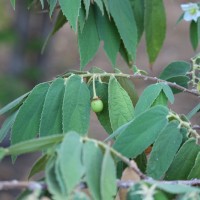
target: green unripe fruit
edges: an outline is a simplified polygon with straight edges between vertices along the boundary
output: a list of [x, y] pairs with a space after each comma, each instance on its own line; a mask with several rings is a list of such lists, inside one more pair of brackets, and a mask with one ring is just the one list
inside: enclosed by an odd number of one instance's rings
[[103, 103], [101, 99], [93, 99], [91, 102], [91, 107], [93, 111], [97, 113], [102, 111], [103, 109]]

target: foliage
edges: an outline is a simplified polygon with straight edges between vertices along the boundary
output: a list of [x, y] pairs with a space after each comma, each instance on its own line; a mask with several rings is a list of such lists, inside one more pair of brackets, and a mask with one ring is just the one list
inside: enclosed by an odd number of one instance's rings
[[[64, 73], [53, 80], [36, 85], [32, 90], [0, 109], [0, 115], [7, 114], [8, 116], [1, 127], [0, 136], [0, 142], [11, 132], [11, 145], [7, 148], [0, 148], [0, 157], [1, 161], [5, 156], [12, 156], [13, 161], [21, 154], [38, 151], [43, 153], [30, 170], [29, 179], [42, 170], [45, 174], [35, 187], [28, 186], [18, 199], [25, 199], [29, 198], [40, 199], [44, 196], [54, 200], [75, 199], [101, 199], [110, 200], [115, 199], [117, 195], [122, 199], [130, 200], [135, 199], [200, 199], [200, 189], [192, 185], [200, 185], [200, 174], [199, 169], [200, 157], [199, 134], [189, 120], [200, 111], [199, 103], [186, 115], [180, 115], [171, 110], [169, 104], [173, 104], [176, 93], [186, 92], [199, 98], [199, 72], [200, 67], [198, 55], [191, 59], [192, 63], [181, 61], [174, 61], [165, 67], [158, 78], [149, 76], [135, 66], [136, 52], [138, 44], [144, 31], [149, 61], [152, 65], [157, 57], [164, 41], [166, 30], [166, 23], [165, 8], [162, 0], [106, 0], [76, 0], [72, 1], [66, 0], [51, 0], [47, 1], [39, 0], [43, 10], [48, 3], [50, 18], [54, 10], [60, 9], [55, 25], [48, 38], [59, 30], [65, 23], [69, 23], [73, 30], [77, 33], [80, 56], [80, 71], [72, 71]], [[100, 123], [108, 134], [104, 142], [97, 140], [88, 137], [90, 123], [91, 103], [95, 100], [101, 100], [102, 108], [95, 113]], [[104, 41], [104, 49], [113, 67], [113, 73], [108, 73], [96, 67], [92, 68], [88, 71], [82, 71], [97, 52], [101, 40]], [[136, 91], [135, 86], [131, 80], [138, 78], [157, 82], [146, 87], [139, 97]], [[118, 51], [133, 71], [129, 74], [122, 73], [116, 66], [116, 58]], [[191, 35], [193, 48], [198, 46], [198, 21], [191, 21]], [[125, 173], [129, 170], [129, 181], [124, 179]], [[15, 0], [10, 1], [15, 8]], [[29, 6], [37, 2], [31, 0]], [[185, 19], [182, 15], [180, 20]], [[125, 193], [122, 188], [126, 188]]]

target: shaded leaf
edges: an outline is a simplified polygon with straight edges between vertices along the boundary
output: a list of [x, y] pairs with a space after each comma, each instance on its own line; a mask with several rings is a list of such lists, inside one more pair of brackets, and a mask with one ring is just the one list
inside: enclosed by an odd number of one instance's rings
[[190, 40], [193, 50], [196, 50], [198, 46], [199, 41], [198, 38], [198, 31], [197, 22], [196, 22], [192, 20], [190, 24]]
[[100, 186], [101, 172], [101, 167], [103, 158], [103, 154], [101, 150], [98, 146], [98, 145], [93, 142], [87, 142], [84, 144], [83, 159], [83, 160], [86, 172], [86, 181], [91, 194], [94, 200], [101, 200]]
[[102, 199], [111, 200], [116, 196], [117, 190], [116, 184], [112, 184], [116, 182], [116, 167], [113, 159], [110, 152], [109, 148], [107, 148], [105, 152], [102, 165], [101, 180], [100, 184], [101, 186], [101, 195]]
[[4, 141], [3, 140], [9, 132], [11, 129], [13, 125], [15, 120], [18, 113], [18, 111], [16, 111], [7, 118], [2, 125], [1, 129], [0, 130], [0, 142]]
[[64, 94], [64, 89], [65, 89], [64, 85], [64, 81], [62, 78], [58, 78], [53, 81], [47, 92], [42, 112], [40, 123], [40, 131], [39, 129], [40, 136], [46, 136], [61, 133], [63, 133], [62, 124], [62, 106]]
[[182, 61], [176, 61], [174, 62], [173, 62], [166, 66], [159, 76], [160, 79], [167, 80], [171, 78], [179, 76], [183, 76], [187, 74], [186, 73], [190, 71], [191, 67], [190, 63]]
[[82, 144], [80, 136], [76, 133], [75, 132], [71, 132], [67, 134], [66, 134], [62, 143], [61, 146], [59, 153], [60, 155], [59, 160], [60, 158], [60, 168], [62, 177], [68, 191], [68, 195], [80, 181], [82, 176], [83, 176], [84, 169], [81, 160], [82, 148]]
[[0, 163], [1, 161], [7, 154], [7, 150], [3, 148], [0, 147]]
[[149, 61], [150, 63], [154, 63], [159, 53], [164, 41], [166, 32], [166, 21], [165, 8], [163, 2], [163, 0], [154, 0], [148, 1], [150, 0], [145, 0], [145, 10], [144, 21], [144, 25], [146, 40], [147, 52], [149, 57]]
[[99, 9], [100, 10], [102, 15], [104, 15], [104, 11], [103, 4], [102, 0], [94, 0], [94, 1], [97, 5]]
[[2, 108], [0, 110], [0, 115], [2, 115], [12, 110], [13, 108], [14, 110], [17, 106], [21, 106], [20, 105], [25, 99], [29, 94], [30, 92], [27, 93], [19, 97], [13, 101]]
[[134, 110], [131, 99], [130, 98], [126, 91], [123, 89], [114, 76], [112, 76], [109, 81], [108, 92], [109, 109], [109, 113], [112, 129], [115, 130], [124, 124], [130, 121], [133, 117]]
[[66, 198], [66, 194], [63, 194], [60, 187], [59, 188], [59, 184], [56, 178], [55, 169], [55, 162], [52, 158], [47, 164], [46, 166], [45, 173], [46, 182], [48, 187], [48, 191], [52, 194], [53, 198], [53, 199], [58, 200], [65, 200]]
[[166, 117], [168, 113], [168, 109], [166, 107], [160, 106], [155, 106], [143, 113], [137, 117], [132, 121], [129, 124], [117, 138], [113, 146], [114, 150], [115, 149], [125, 156], [130, 158], [134, 158], [140, 154], [149, 146], [154, 142], [160, 133], [167, 123], [167, 119]]
[[15, 11], [15, 8], [16, 0], [10, 0], [12, 6]]
[[63, 104], [63, 129], [65, 134], [69, 131], [73, 130], [80, 134], [84, 135], [87, 134], [89, 126], [90, 114], [90, 93], [88, 88], [84, 81], [82, 80], [80, 76], [74, 75], [69, 78], [68, 79], [66, 83]]
[[[178, 77], [174, 77], [167, 80], [168, 81], [173, 83], [177, 83], [176, 84], [186, 88], [188, 88], [188, 84], [190, 80], [191, 79], [187, 76], [176, 76]], [[181, 90], [179, 90], [175, 88], [171, 88], [174, 94], [181, 92], [183, 91]]]
[[109, 20], [109, 18], [107, 14], [105, 12], [105, 14], [103, 17], [102, 15], [98, 9], [96, 9], [96, 17], [97, 29], [99, 34], [99, 38], [104, 41], [104, 49], [113, 66], [115, 67], [117, 54], [119, 50], [120, 44], [120, 37], [116, 27], [112, 19]]
[[8, 150], [7, 153], [9, 155], [18, 155], [27, 153], [32, 152], [38, 152], [42, 150], [44, 150], [53, 146], [61, 142], [63, 138], [63, 136], [61, 135], [53, 135], [55, 136], [51, 136], [35, 139], [33, 139], [26, 141], [18, 143], [19, 144], [12, 145], [6, 150]]
[[12, 129], [11, 142], [13, 144], [34, 138], [38, 134], [39, 130], [40, 119], [45, 98], [47, 92], [49, 87], [49, 83], [41, 83], [33, 88], [33, 89], [26, 100], [25, 100], [23, 104], [20, 108], [17, 116]]
[[90, 0], [83, 0], [84, 6], [85, 6], [86, 14], [86, 20], [88, 17], [90, 5]]
[[[98, 97], [102, 100], [103, 104], [103, 110], [101, 112], [97, 113], [96, 114], [102, 126], [103, 126], [107, 133], [109, 133], [109, 134], [113, 132], [111, 126], [109, 115], [108, 104], [108, 84], [99, 82], [100, 81], [96, 81], [95, 84], [96, 93]], [[91, 92], [91, 97], [93, 97], [93, 90], [92, 83], [89, 87], [89, 88]]]
[[49, 13], [50, 17], [51, 17], [56, 6], [57, 2], [57, 0], [49, 0], [50, 9]]
[[145, 11], [144, 4], [144, 0], [130, 0], [132, 6], [133, 12], [135, 19], [137, 27], [138, 39], [138, 44], [140, 40], [144, 31], [144, 9]]
[[191, 119], [196, 113], [200, 111], [200, 103], [196, 105], [187, 115], [188, 119]]
[[39, 158], [33, 165], [28, 176], [28, 180], [29, 179], [36, 174], [44, 170], [46, 165], [47, 165], [47, 163], [49, 160], [49, 156], [46, 154], [45, 154]]
[[199, 179], [200, 177], [200, 168], [199, 170], [200, 162], [200, 151], [197, 155], [197, 157], [196, 157], [194, 165], [191, 170], [188, 176], [188, 179]]
[[72, 27], [75, 32], [76, 32], [77, 28], [77, 22], [79, 14], [79, 11], [81, 7], [81, 0], [72, 0], [74, 1], [68, 0], [59, 0], [60, 6], [63, 13], [66, 17]]
[[175, 157], [169, 169], [166, 174], [165, 179], [170, 180], [183, 180], [187, 179], [188, 176], [193, 166], [194, 166], [196, 157], [200, 150], [200, 147], [196, 142], [194, 138], [190, 138], [192, 139], [188, 139], [181, 147]]
[[175, 156], [175, 155], [179, 148], [181, 144], [182, 140], [182, 136], [179, 130], [178, 126], [178, 122], [174, 122], [172, 121], [165, 127], [156, 140], [153, 146], [153, 148], [151, 152], [150, 157], [147, 164], [147, 172], [148, 176], [153, 177], [151, 178], [157, 179], [161, 178], [168, 169], [172, 162]]
[[131, 57], [131, 58], [135, 59], [136, 55], [137, 39], [137, 29], [136, 24], [132, 10], [131, 5], [129, 0], [122, 0], [124, 1], [118, 0], [108, 0], [109, 9], [112, 17], [113, 17], [115, 23], [124, 45], [128, 53]]
[[122, 87], [128, 94], [131, 99], [133, 105], [135, 106], [138, 100], [138, 95], [136, 90], [135, 87], [134, 83], [129, 79], [124, 77], [116, 77], [118, 82], [119, 82]]
[[90, 9], [88, 18], [82, 31], [82, 33], [79, 27], [78, 32], [78, 41], [79, 49], [81, 64], [81, 69], [83, 69], [95, 55], [99, 47], [100, 41], [95, 21], [93, 8], [91, 7]]

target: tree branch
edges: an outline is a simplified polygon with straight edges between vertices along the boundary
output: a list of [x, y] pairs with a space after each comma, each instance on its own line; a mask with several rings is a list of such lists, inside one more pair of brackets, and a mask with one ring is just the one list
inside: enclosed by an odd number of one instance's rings
[[188, 89], [179, 85], [175, 83], [170, 82], [160, 79], [156, 77], [152, 77], [144, 75], [138, 74], [133, 74], [135, 75], [130, 75], [130, 77], [141, 79], [145, 80], [149, 80], [153, 82], [162, 82], [166, 84], [171, 87], [181, 90], [181, 91], [189, 93], [198, 97], [200, 97], [200, 93], [195, 89]]

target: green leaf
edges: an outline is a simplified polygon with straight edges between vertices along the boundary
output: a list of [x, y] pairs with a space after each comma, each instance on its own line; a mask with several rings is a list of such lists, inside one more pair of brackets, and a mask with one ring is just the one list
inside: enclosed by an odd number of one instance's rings
[[[174, 77], [167, 80], [168, 81], [173, 83], [177, 83], [176, 84], [186, 88], [188, 88], [188, 84], [190, 80], [191, 79], [187, 76], [176, 76], [178, 77]], [[183, 91], [181, 90], [179, 90], [175, 88], [171, 88], [174, 94], [181, 92]]]
[[86, 20], [88, 17], [90, 5], [90, 0], [83, 0], [84, 6], [85, 4], [86, 16]]
[[67, 21], [66, 17], [65, 17], [62, 12], [61, 10], [58, 14], [57, 19], [56, 17], [56, 21], [52, 30], [50, 34], [51, 36], [55, 34], [59, 29], [63, 27], [63, 26]]
[[116, 182], [116, 167], [113, 159], [110, 152], [109, 148], [107, 148], [105, 153], [104, 156], [102, 165], [101, 180], [101, 199], [109, 200], [113, 200], [113, 199], [116, 195], [117, 191]]
[[104, 15], [104, 9], [102, 0], [94, 0], [94, 1], [97, 5], [100, 10], [102, 15]]
[[60, 158], [60, 166], [61, 174], [63, 178], [65, 184], [69, 194], [80, 181], [84, 171], [83, 165], [81, 161], [82, 152], [82, 148], [83, 144], [82, 144], [80, 136], [76, 133], [75, 132], [71, 132], [67, 134], [66, 134], [62, 143], [61, 146], [59, 153], [60, 155], [59, 160]]
[[142, 184], [141, 183], [137, 183], [135, 184], [131, 187], [128, 189], [128, 191], [126, 199], [129, 200], [142, 200], [144, 199], [142, 194], [141, 194], [137, 192], [142, 190], [141, 189]]
[[134, 115], [137, 116], [151, 107], [156, 99], [159, 95], [162, 89], [162, 85], [160, 84], [154, 84], [152, 85], [151, 85], [145, 88], [145, 89], [141, 95], [135, 107], [135, 110]]
[[79, 11], [81, 7], [81, 0], [72, 0], [74, 1], [68, 0], [59, 0], [60, 6], [63, 13], [65, 15], [69, 22], [72, 27], [72, 28], [76, 33], [77, 28], [77, 24], [79, 13]]
[[145, 11], [144, 4], [144, 0], [130, 0], [132, 7], [133, 12], [135, 19], [137, 27], [138, 39], [138, 44], [141, 39], [142, 35], [144, 31], [144, 9]]
[[55, 172], [55, 160], [53, 159], [51, 159], [46, 166], [45, 173], [46, 182], [48, 187], [48, 191], [52, 194], [53, 198], [53, 199], [58, 200], [64, 200], [66, 199], [66, 195], [62, 193], [62, 191], [57, 180], [57, 179], [56, 175], [57, 176]]
[[44, 138], [33, 139], [26, 141], [18, 143], [19, 144], [12, 145], [6, 150], [8, 150], [7, 155], [18, 155], [27, 153], [32, 152], [36, 152], [52, 147], [52, 146], [57, 144], [61, 142], [63, 138], [63, 135], [52, 135], [54, 136], [42, 137]]
[[33, 165], [28, 176], [28, 180], [29, 179], [36, 174], [40, 172], [45, 170], [45, 165], [46, 167], [48, 160], [49, 162], [49, 155], [45, 154], [39, 158]]
[[20, 109], [15, 121], [12, 129], [11, 142], [13, 144], [15, 144], [19, 142], [31, 139], [37, 136], [37, 135], [39, 131], [40, 117], [41, 117], [42, 109], [47, 91], [49, 87], [49, 83], [43, 83], [34, 87], [28, 97], [24, 102]]
[[50, 17], [51, 17], [56, 6], [57, 2], [57, 0], [49, 0], [50, 9], [49, 13]]
[[200, 147], [196, 142], [194, 138], [190, 138], [192, 139], [187, 140], [181, 147], [175, 157], [169, 169], [166, 174], [166, 180], [183, 180], [187, 179], [188, 176], [195, 163], [195, 160], [200, 150]]
[[3, 140], [9, 132], [11, 129], [13, 125], [15, 120], [18, 113], [18, 111], [15, 112], [6, 119], [3, 124], [0, 130], [0, 142], [4, 141]]
[[124, 42], [121, 42], [119, 51], [120, 53], [120, 54], [125, 61], [129, 67], [129, 68], [133, 68], [132, 67], [134, 63], [134, 59], [132, 57], [127, 51], [123, 43]]
[[140, 154], [149, 146], [154, 142], [162, 130], [166, 125], [167, 123], [167, 119], [166, 117], [168, 113], [168, 109], [166, 107], [160, 106], [155, 106], [138, 116], [132, 121], [131, 121], [122, 133], [118, 136], [113, 146], [114, 150], [115, 149], [125, 156], [130, 158], [134, 158], [138, 155]]
[[189, 72], [191, 68], [191, 67], [190, 63], [182, 61], [177, 61], [173, 62], [166, 66], [159, 76], [160, 79], [167, 80], [171, 78], [179, 76], [183, 76], [187, 74], [187, 72]]
[[2, 115], [14, 109], [19, 106], [21, 105], [19, 104], [23, 104], [22, 103], [27, 96], [28, 96], [30, 92], [27, 93], [19, 97], [10, 103], [8, 104], [4, 107], [0, 109], [0, 115]]
[[109, 81], [108, 92], [109, 109], [109, 113], [112, 129], [115, 130], [124, 124], [130, 121], [133, 117], [134, 110], [131, 99], [130, 98], [126, 91], [123, 89], [114, 76], [112, 76]]
[[198, 104], [187, 114], [187, 118], [190, 119], [198, 112], [200, 111], [200, 103]]
[[171, 89], [168, 85], [164, 84], [163, 85], [162, 83], [163, 87], [162, 89], [167, 98], [172, 105], [174, 102], [174, 97], [173, 93]]
[[64, 181], [64, 178], [61, 172], [60, 161], [61, 159], [59, 158], [63, 156], [62, 155], [60, 152], [60, 146], [59, 146], [56, 151], [57, 155], [57, 158], [55, 164], [55, 169], [56, 179], [58, 183], [63, 194], [66, 194], [67, 197], [68, 192], [67, 194], [67, 189], [66, 185]]
[[15, 8], [16, 0], [10, 0], [12, 6], [15, 11]]
[[79, 27], [78, 34], [78, 41], [79, 49], [81, 64], [81, 70], [85, 67], [94, 56], [96, 53], [99, 47], [100, 42], [94, 16], [94, 11], [92, 7], [90, 9], [88, 18], [82, 31], [82, 33]]
[[110, 19], [110, 17], [109, 5], [108, 2], [110, 0], [102, 0], [104, 4], [106, 11]]
[[101, 171], [101, 167], [103, 158], [103, 154], [101, 150], [98, 146], [98, 145], [93, 142], [87, 142], [84, 144], [83, 159], [84, 165], [86, 172], [86, 181], [90, 192], [94, 200], [101, 200], [100, 185]]
[[[96, 93], [98, 97], [102, 100], [103, 104], [103, 110], [101, 112], [97, 113], [96, 114], [98, 118], [99, 121], [106, 131], [106, 132], [110, 134], [114, 131], [112, 130], [109, 116], [108, 103], [108, 84], [106, 83], [102, 83], [98, 81], [96, 81], [95, 84]], [[92, 83], [89, 87], [89, 88], [91, 92], [91, 97], [93, 97], [93, 90]]]
[[197, 23], [196, 22], [192, 20], [190, 24], [190, 40], [193, 50], [196, 50], [198, 46], [199, 41], [198, 40], [198, 30]]
[[151, 183], [156, 185], [156, 188], [158, 188], [168, 193], [175, 194], [181, 194], [191, 192], [200, 192], [199, 188], [193, 187], [187, 185], [179, 184], [169, 184], [163, 183], [156, 181], [151, 181], [153, 182]]
[[194, 165], [191, 170], [187, 178], [188, 179], [199, 179], [200, 177], [200, 172], [199, 168], [200, 164], [200, 151], [197, 155], [197, 157], [196, 157]]
[[119, 82], [122, 87], [128, 94], [131, 99], [133, 105], [135, 106], [138, 100], [138, 97], [137, 92], [135, 88], [135, 86], [132, 81], [128, 78], [124, 77], [116, 77], [118, 82]]
[[0, 163], [1, 161], [7, 154], [7, 150], [3, 148], [0, 147]]
[[167, 106], [168, 100], [164, 92], [163, 91], [162, 89], [158, 96], [155, 100], [152, 105], [152, 107], [158, 105], [160, 105]]
[[86, 17], [86, 15], [85, 10], [83, 5], [80, 10], [80, 11], [78, 19], [78, 23], [81, 34], [85, 25]]
[[182, 140], [182, 136], [179, 130], [178, 126], [178, 122], [174, 122], [172, 121], [165, 127], [156, 140], [153, 146], [147, 165], [147, 172], [148, 176], [153, 177], [151, 178], [157, 179], [161, 178], [168, 169], [170, 166], [175, 156], [175, 155], [179, 148], [181, 144]]
[[144, 21], [144, 25], [146, 40], [147, 52], [149, 57], [149, 61], [150, 63], [154, 63], [159, 53], [164, 41], [166, 32], [166, 21], [165, 8], [163, 2], [163, 0], [154, 0], [148, 1], [150, 0], [145, 0], [145, 10]]
[[119, 33], [126, 49], [129, 55], [135, 60], [136, 56], [137, 38], [137, 29], [136, 24], [132, 10], [131, 5], [129, 0], [122, 0], [124, 1], [118, 0], [108, 0], [109, 8], [111, 15], [112, 16], [117, 27]]
[[103, 17], [101, 13], [97, 8], [96, 10], [96, 18], [97, 28], [99, 35], [100, 39], [104, 41], [104, 49], [113, 66], [115, 67], [117, 54], [119, 50], [120, 44], [120, 37], [115, 25], [112, 19], [109, 20], [109, 16], [105, 13], [105, 14]]
[[40, 1], [42, 8], [43, 10], [44, 8], [44, 0], [40, 0]]
[[61, 133], [63, 133], [62, 124], [62, 106], [64, 94], [64, 88], [65, 90], [64, 84], [64, 80], [61, 78], [59, 78], [54, 80], [49, 88], [45, 99], [41, 117], [40, 124], [40, 128], [39, 130], [40, 136], [46, 136]]
[[73, 130], [83, 135], [87, 134], [89, 126], [90, 114], [90, 93], [88, 88], [84, 81], [82, 80], [80, 76], [74, 75], [69, 78], [68, 79], [66, 83], [63, 104], [63, 127], [64, 133], [69, 132], [67, 131]]
[[72, 199], [73, 200], [90, 200], [90, 198], [83, 192], [82, 192], [78, 191], [80, 192], [76, 191], [73, 196]]
[[63, 15], [62, 11], [60, 11], [56, 19], [56, 21], [52, 30], [48, 35], [44, 43], [42, 48], [41, 53], [43, 53], [49, 41], [50, 37], [54, 35], [58, 30], [60, 30], [67, 21], [66, 17]]

